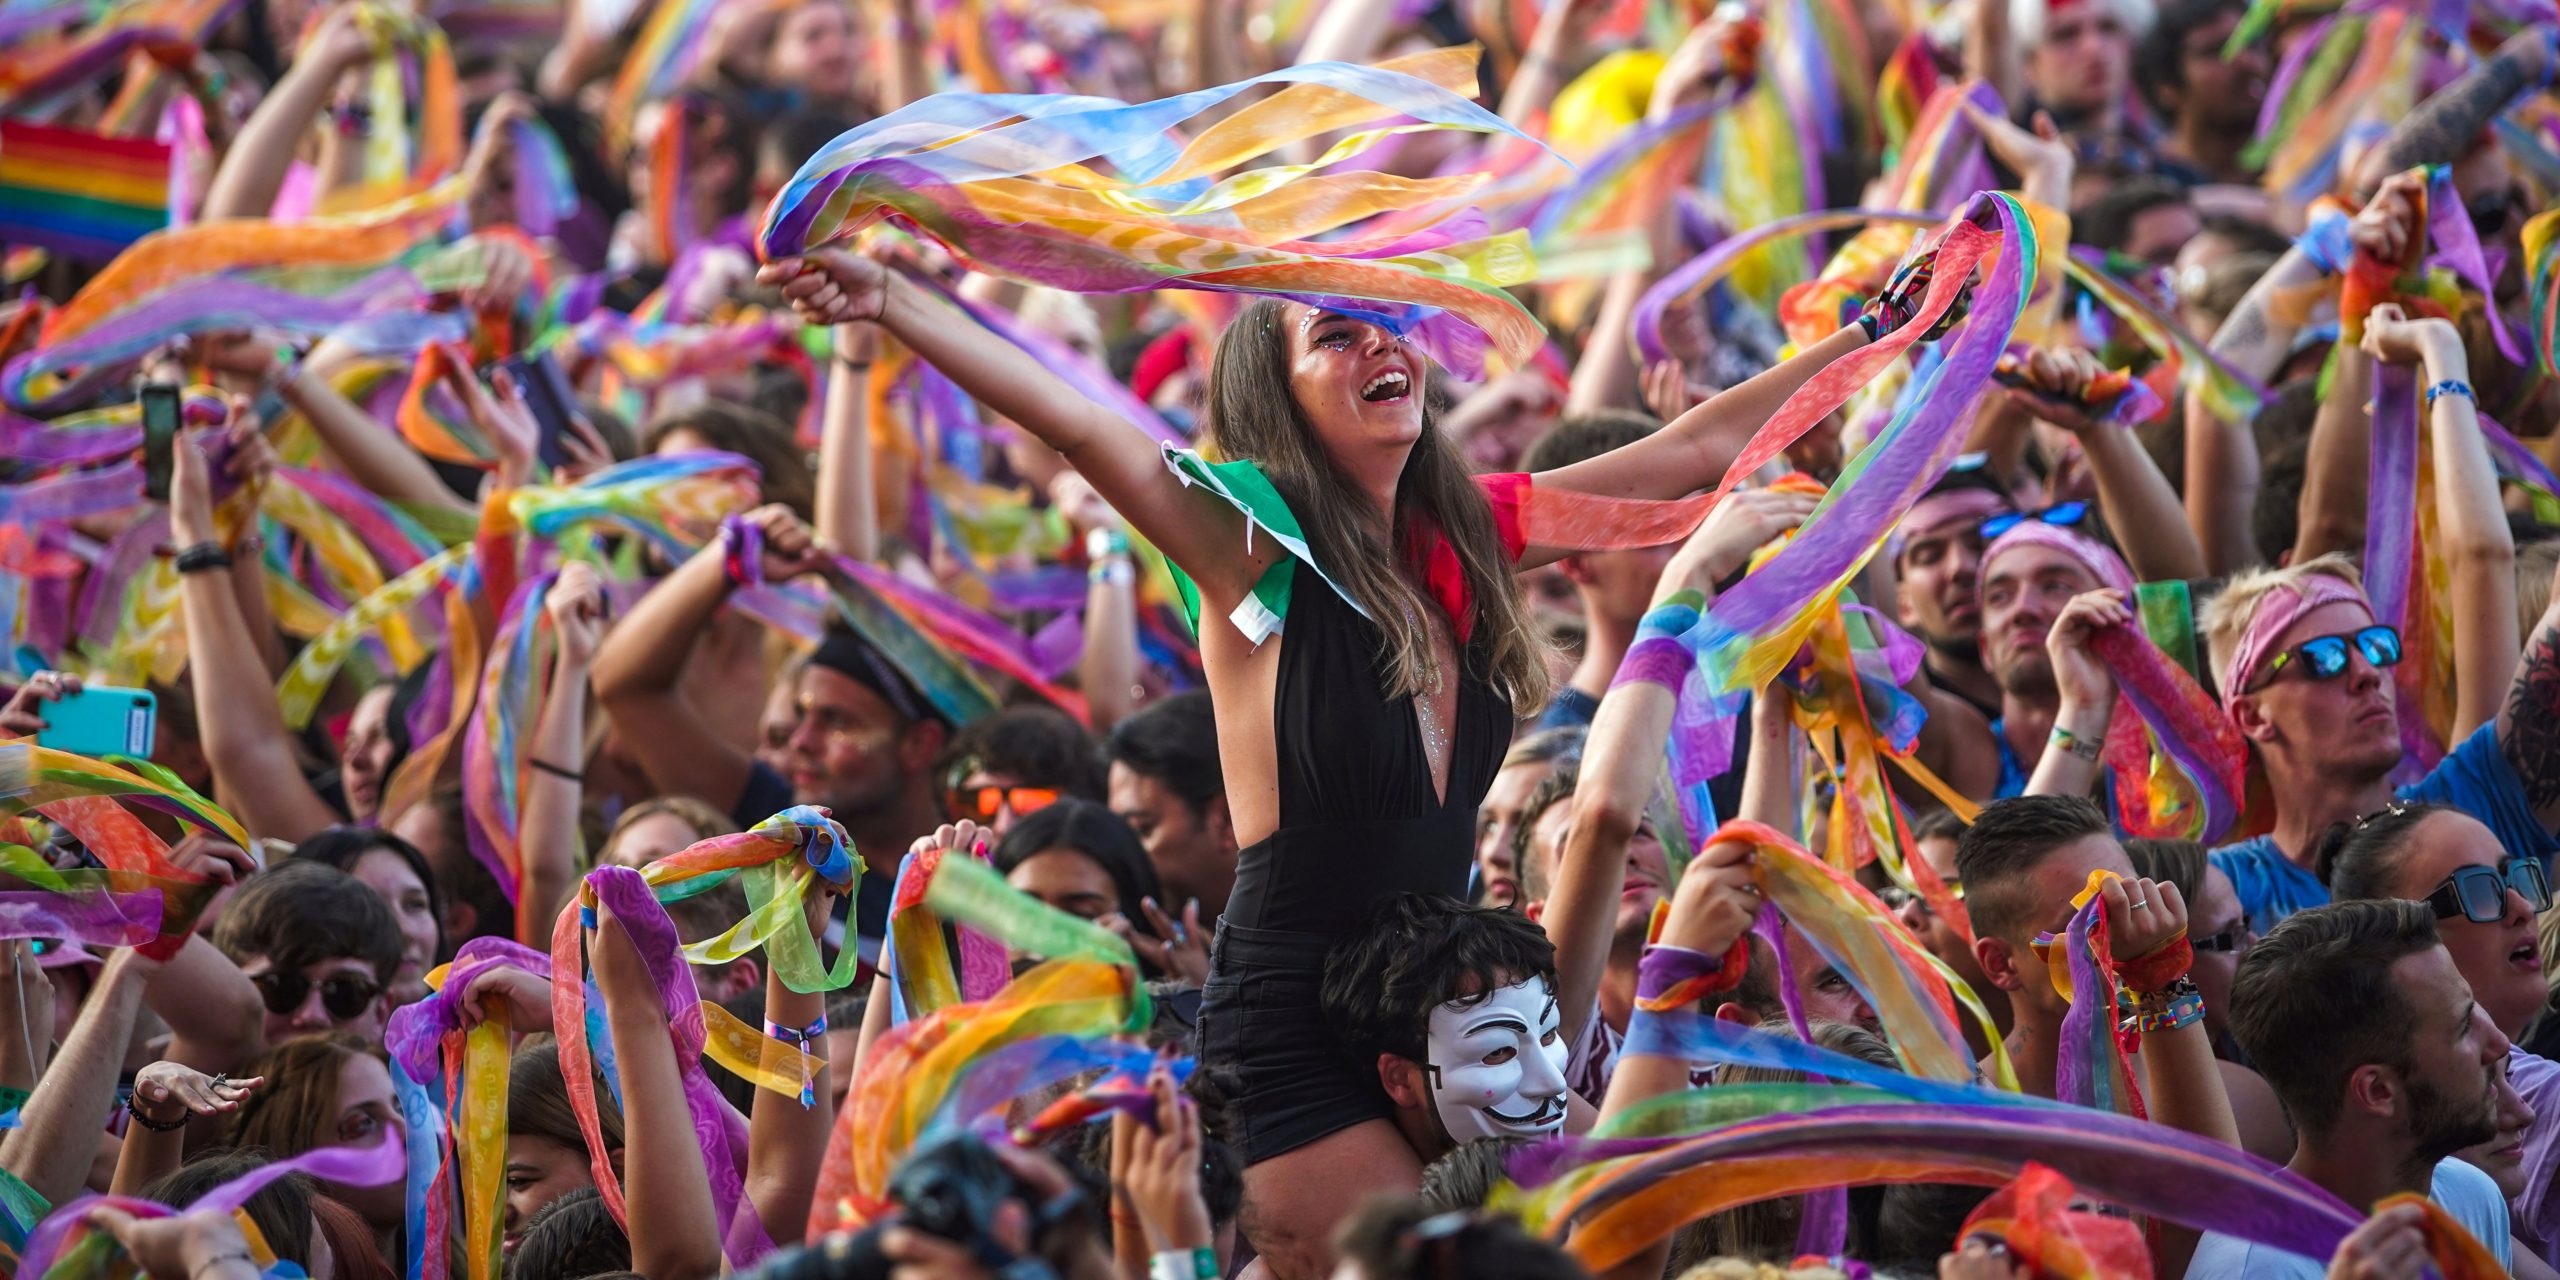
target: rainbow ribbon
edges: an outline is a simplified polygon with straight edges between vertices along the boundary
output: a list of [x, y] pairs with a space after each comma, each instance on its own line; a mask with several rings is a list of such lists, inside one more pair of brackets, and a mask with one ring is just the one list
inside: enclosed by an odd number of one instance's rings
[[[888, 1176], [904, 1153], [931, 1129], [969, 1077], [1005, 1048], [1049, 1036], [1091, 1041], [1141, 1031], [1154, 1014], [1127, 941], [1092, 923], [1052, 909], [1011, 887], [975, 857], [943, 858], [924, 889], [924, 903], [941, 919], [978, 930], [1015, 953], [1050, 957], [983, 1000], [949, 1004], [893, 1029], [866, 1056], [836, 1123], [821, 1172], [810, 1228], [812, 1236], [877, 1218]], [[964, 1122], [986, 1112], [980, 1107], [953, 1118]]]
[[79, 30], [46, 30], [68, 7], [1, 30], [8, 37], [0, 40], [0, 111], [22, 115], [50, 98], [106, 73], [138, 49], [155, 60], [181, 61], [191, 58], [214, 28], [229, 20], [239, 0], [129, 0], [109, 6]]
[[2538, 214], [2527, 222], [2521, 232], [2522, 255], [2528, 271], [2533, 357], [2545, 373], [2560, 374], [2560, 208]]
[[2195, 839], [2212, 846], [2233, 830], [2245, 805], [2248, 755], [2245, 740], [2191, 674], [2143, 633], [2129, 626], [2105, 629], [2092, 635], [2092, 652], [2115, 674], [2120, 698], [2104, 744], [2122, 828], [2136, 837]]
[[2147, 1116], [2128, 1056], [2131, 1034], [2119, 1029], [2118, 1012], [2120, 986], [2102, 890], [2106, 883], [2119, 878], [2112, 871], [2096, 870], [2071, 902], [2074, 910], [2061, 940], [2042, 933], [2033, 941], [2037, 952], [2045, 957], [2053, 986], [2070, 1003], [2058, 1038], [2056, 1095], [2060, 1101], [2142, 1119]]
[[511, 1032], [502, 1010], [473, 1025], [463, 1002], [474, 980], [492, 969], [511, 968], [549, 979], [550, 957], [507, 939], [484, 936], [464, 943], [451, 963], [428, 977], [433, 992], [423, 1001], [396, 1010], [385, 1027], [384, 1044], [401, 1069], [394, 1083], [441, 1093], [441, 1118], [431, 1134], [412, 1133], [412, 1143], [437, 1154], [427, 1185], [409, 1184], [410, 1203], [422, 1211], [412, 1226], [431, 1242], [429, 1280], [440, 1280], [454, 1196], [460, 1194], [469, 1280], [488, 1280], [499, 1273]]
[[[1658, 1101], [1586, 1138], [1542, 1144], [1515, 1157], [1511, 1172], [1528, 1194], [1504, 1192], [1500, 1200], [1523, 1210], [1531, 1226], [1560, 1238], [1587, 1268], [1612, 1267], [1690, 1221], [1738, 1204], [1847, 1184], [1925, 1180], [1997, 1185], [2034, 1160], [2055, 1167], [2095, 1197], [2145, 1214], [2322, 1258], [2362, 1219], [2327, 1193], [2233, 1147], [2113, 1113], [1912, 1077], [1794, 1040], [1686, 1012], [1638, 1014], [1625, 1052], [1774, 1067], [1817, 1075], [1841, 1084], [1719, 1086]], [[1748, 1100], [1721, 1096], [1755, 1090]]]
[[[34, 1230], [21, 1253], [17, 1275], [75, 1280], [111, 1275], [119, 1263], [131, 1266], [113, 1238], [86, 1225], [90, 1210], [109, 1206], [146, 1219], [172, 1217], [180, 1211], [154, 1202], [119, 1196], [84, 1195], [53, 1210]], [[259, 1191], [279, 1179], [293, 1175], [354, 1186], [378, 1186], [402, 1177], [405, 1148], [396, 1133], [387, 1133], [382, 1141], [370, 1147], [323, 1147], [289, 1159], [274, 1161], [210, 1191], [187, 1206], [190, 1212], [234, 1213]]]
[[[1908, 387], [1902, 405], [1868, 445], [1853, 456], [1814, 513], [1776, 556], [1720, 598], [1685, 638], [1724, 691], [1759, 687], [1799, 650], [1823, 601], [1840, 591], [1882, 544], [1884, 536], [1962, 449], [1969, 412], [2026, 308], [2035, 283], [2038, 248], [2035, 226], [2017, 199], [1987, 192], [1970, 207], [1989, 214], [2004, 230], [1998, 238], [1960, 217], [1937, 247], [1939, 262], [1926, 299], [1941, 312], [1984, 254], [1999, 246], [1999, 259], [1965, 323], [1937, 362]], [[1786, 425], [1799, 435], [1902, 352], [1893, 340], [1914, 338], [1933, 321], [1917, 318], [1896, 333], [1836, 362], [1808, 381], [1752, 443], [1756, 445]]]
[[[1526, 360], [1541, 338], [1538, 324], [1503, 288], [1535, 273], [1524, 237], [1482, 237], [1467, 219], [1390, 238], [1322, 241], [1308, 238], [1388, 210], [1457, 200], [1481, 183], [1480, 174], [1410, 181], [1375, 174], [1315, 172], [1367, 146], [1365, 133], [1338, 144], [1315, 164], [1253, 169], [1211, 184], [1211, 175], [1325, 131], [1403, 117], [1434, 127], [1527, 137], [1470, 100], [1476, 48], [1470, 46], [1422, 54], [1375, 68], [1329, 63], [1292, 67], [1247, 80], [1135, 106], [1091, 98], [942, 94], [910, 105], [841, 136], [806, 162], [769, 208], [757, 247], [766, 260], [789, 259], [886, 216], [932, 236], [975, 269], [1086, 293], [1178, 288], [1276, 294], [1371, 318], [1413, 337], [1455, 371], [1471, 371], [1476, 341], [1489, 340], [1515, 363]], [[1256, 86], [1289, 86], [1175, 145], [1165, 131]]]
[[2061, 1280], [2153, 1280], [2150, 1252], [2141, 1227], [2126, 1219], [2073, 1208], [2077, 1192], [2068, 1179], [2048, 1166], [2029, 1161], [2016, 1178], [1999, 1189], [1968, 1216], [1957, 1238], [1962, 1241], [1982, 1232], [2004, 1242], [2013, 1256], [2028, 1264], [2035, 1275]]
[[891, 1031], [872, 1046], [841, 1110], [822, 1165], [810, 1223], [811, 1236], [872, 1222], [888, 1207], [884, 1197], [889, 1175], [906, 1152], [927, 1133], [955, 1086], [967, 1080], [988, 1056], [1007, 1047], [1046, 1037], [1100, 1038], [1126, 1030], [1132, 1009], [1144, 1007], [1144, 993], [1134, 966], [1087, 959], [1049, 960], [1022, 974], [987, 1001], [951, 1005]]
[[1796, 932], [1849, 977], [1876, 1012], [1897, 1057], [1913, 1076], [1945, 1082], [1971, 1081], [1976, 1063], [1954, 1019], [1960, 1002], [1995, 1045], [1990, 1066], [1992, 1077], [2004, 1088], [2015, 1089], [2014, 1078], [1989, 1013], [1960, 978], [1901, 925], [1895, 913], [1847, 873], [1824, 863], [1770, 827], [1747, 821], [1731, 821], [1698, 843], [1742, 842], [1753, 846], [1756, 881]]
[[[891, 983], [893, 1023], [901, 1025], [955, 1004], [984, 1001], [995, 995], [1010, 978], [1009, 958], [1002, 945], [978, 930], [950, 925], [926, 903], [930, 886], [953, 851], [937, 847], [909, 852], [900, 864], [889, 921], [889, 949], [882, 973]], [[983, 857], [983, 845], [958, 857]]]
[[566, 1085], [588, 1149], [599, 1194], [618, 1223], [628, 1224], [628, 1210], [621, 1185], [603, 1141], [593, 1086], [594, 1059], [589, 1042], [582, 921], [600, 908], [612, 911], [646, 967], [668, 1018], [691, 1124], [702, 1141], [716, 1219], [722, 1224], [723, 1252], [732, 1264], [743, 1267], [771, 1252], [772, 1244], [744, 1188], [748, 1134], [744, 1119], [720, 1097], [700, 1065], [710, 1033], [706, 1004], [699, 999], [671, 920], [639, 872], [619, 867], [603, 867], [589, 873], [578, 898], [560, 913], [553, 935], [553, 1020]]
[[20, 740], [0, 743], [0, 817], [14, 817], [33, 811], [70, 832], [109, 870], [108, 885], [120, 893], [155, 887], [164, 891], [158, 937], [139, 948], [144, 954], [163, 961], [186, 943], [198, 913], [209, 903], [215, 888], [206, 878], [172, 861], [166, 844], [120, 802], [128, 802], [165, 815], [246, 848], [250, 838], [236, 821], [161, 767], [145, 761], [122, 759], [112, 762], [74, 755]]
[[851, 893], [862, 868], [846, 832], [821, 807], [798, 805], [767, 818], [745, 832], [705, 840], [651, 864], [642, 877], [661, 901], [674, 901], [697, 894], [735, 877], [740, 881], [751, 907], [747, 917], [719, 936], [681, 948], [686, 959], [697, 964], [723, 964], [764, 948], [772, 971], [794, 991], [812, 993], [837, 990], [851, 984], [861, 961], [855, 949], [844, 949], [832, 969], [821, 963], [818, 937], [805, 918], [822, 882], [838, 893]]

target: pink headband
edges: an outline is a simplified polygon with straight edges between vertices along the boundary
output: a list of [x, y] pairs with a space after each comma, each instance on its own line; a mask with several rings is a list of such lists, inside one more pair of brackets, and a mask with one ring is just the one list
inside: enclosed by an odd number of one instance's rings
[[1897, 560], [1909, 538], [1928, 533], [1952, 522], [1967, 521], [1974, 523], [2014, 509], [2002, 495], [1980, 488], [1961, 488], [1926, 497], [1917, 502], [1896, 526], [1889, 540], [1891, 554]]
[[2131, 593], [2135, 585], [2132, 575], [2120, 556], [2108, 546], [2066, 528], [2028, 518], [2000, 535], [1984, 551], [1979, 570], [1981, 580], [1988, 582], [1995, 561], [2008, 551], [2029, 545], [2042, 546], [2065, 554], [2080, 564], [2105, 587]]
[[2226, 710], [2245, 691], [2275, 653], [2277, 640], [2307, 613], [2331, 603], [2352, 602], [2371, 612], [2371, 601], [2359, 587], [2325, 573], [2305, 574], [2297, 583], [2276, 587], [2262, 597], [2222, 678], [2221, 697]]

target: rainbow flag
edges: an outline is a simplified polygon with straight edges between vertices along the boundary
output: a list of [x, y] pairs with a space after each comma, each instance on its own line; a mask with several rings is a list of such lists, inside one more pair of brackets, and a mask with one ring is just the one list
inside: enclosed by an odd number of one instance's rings
[[92, 263], [110, 261], [137, 240], [168, 225], [171, 147], [157, 142], [106, 136], [13, 120], [0, 120], [0, 244], [40, 247]]

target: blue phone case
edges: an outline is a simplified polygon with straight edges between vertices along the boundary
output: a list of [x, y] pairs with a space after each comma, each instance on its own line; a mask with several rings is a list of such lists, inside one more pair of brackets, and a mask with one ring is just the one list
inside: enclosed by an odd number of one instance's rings
[[35, 738], [40, 746], [91, 757], [124, 756], [147, 758], [152, 752], [156, 722], [156, 697], [147, 690], [91, 685], [78, 692], [39, 706], [46, 727]]

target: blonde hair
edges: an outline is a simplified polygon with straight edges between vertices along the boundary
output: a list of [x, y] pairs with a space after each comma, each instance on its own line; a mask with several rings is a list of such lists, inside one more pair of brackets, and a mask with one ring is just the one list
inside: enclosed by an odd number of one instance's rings
[[2305, 562], [2284, 567], [2254, 569], [2235, 576], [2198, 613], [2198, 630], [2206, 642], [2217, 684], [2227, 678], [2234, 658], [2265, 596], [2280, 588], [2296, 588], [2310, 576], [2327, 576], [2362, 591], [2363, 583], [2359, 567], [2342, 552], [2331, 552]]

